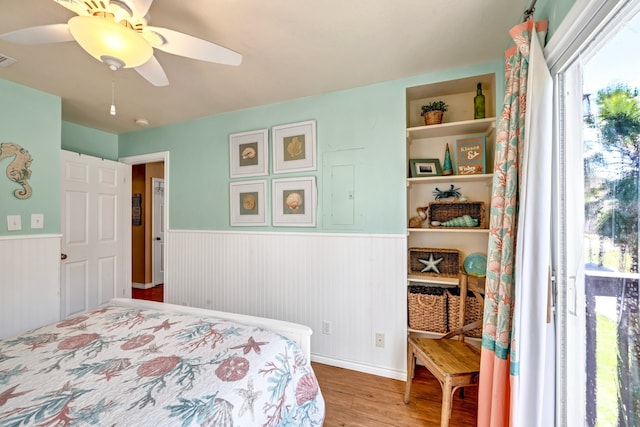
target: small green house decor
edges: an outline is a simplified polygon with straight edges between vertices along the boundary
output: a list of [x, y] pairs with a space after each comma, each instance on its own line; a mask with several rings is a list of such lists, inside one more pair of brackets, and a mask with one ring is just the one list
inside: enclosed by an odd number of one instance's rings
[[421, 114], [425, 119], [425, 125], [430, 125], [443, 123], [442, 122], [443, 113], [447, 111], [447, 105], [444, 101], [438, 100], [425, 105], [421, 106]]

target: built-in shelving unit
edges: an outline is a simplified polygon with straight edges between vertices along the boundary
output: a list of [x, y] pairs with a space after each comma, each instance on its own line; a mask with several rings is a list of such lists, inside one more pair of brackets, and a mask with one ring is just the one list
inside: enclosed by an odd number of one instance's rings
[[[492, 114], [496, 111], [495, 98], [495, 74], [482, 75], [407, 88], [406, 92], [407, 124], [406, 132], [407, 146], [407, 225], [410, 218], [417, 215], [416, 209], [427, 206], [434, 201], [434, 189], [445, 190], [452, 185], [471, 202], [484, 202], [485, 210], [485, 221], [476, 228], [457, 228], [431, 227], [425, 221], [420, 228], [407, 228], [407, 254], [409, 258], [409, 248], [432, 248], [455, 249], [461, 252], [460, 263], [468, 255], [475, 252], [486, 253], [488, 240], [488, 216], [493, 175], [493, 153], [495, 141], [496, 117]], [[454, 171], [457, 170], [455, 151], [457, 138], [484, 135], [486, 139], [486, 174], [412, 177], [409, 164], [411, 159], [437, 159], [443, 164], [446, 145], [449, 146]], [[448, 111], [444, 113], [443, 124], [425, 126], [423, 118], [420, 114], [421, 106], [435, 100], [443, 100], [448, 104]], [[434, 287], [456, 288], [458, 284], [458, 278], [440, 277], [431, 277], [408, 274], [407, 284]], [[481, 82], [485, 98], [487, 114], [493, 116], [482, 119], [473, 120], [473, 99], [476, 94], [476, 84]], [[408, 332], [432, 337], [440, 334], [408, 328]]]

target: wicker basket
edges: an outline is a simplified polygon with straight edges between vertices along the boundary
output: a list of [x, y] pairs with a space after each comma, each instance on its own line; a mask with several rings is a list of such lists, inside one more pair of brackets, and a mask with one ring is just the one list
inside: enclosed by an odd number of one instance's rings
[[[448, 314], [448, 330], [451, 331], [461, 327], [459, 318], [460, 306], [460, 296], [459, 289], [447, 290]], [[483, 317], [483, 313], [481, 305], [472, 292], [468, 292], [466, 301], [465, 314], [465, 325], [475, 322]], [[479, 327], [468, 332], [464, 335], [471, 337], [476, 337], [478, 338], [482, 336], [482, 327]]]
[[[485, 211], [484, 202], [430, 202], [428, 212], [427, 227], [432, 228], [485, 228]], [[462, 226], [448, 227], [440, 225], [435, 226], [431, 224], [433, 220], [442, 223], [465, 215], [469, 215], [472, 218], [478, 220], [478, 226]]]
[[429, 125], [440, 124], [442, 123], [443, 115], [443, 111], [437, 110], [431, 110], [433, 111], [429, 111], [424, 114], [425, 121], [425, 125]]
[[441, 333], [447, 333], [447, 294], [444, 288], [420, 286], [412, 286], [408, 286], [408, 308], [409, 328], [417, 330], [427, 331]]
[[[409, 274], [418, 276], [454, 278], [458, 277], [460, 270], [460, 254], [459, 250], [447, 249], [417, 248], [409, 248], [408, 267]], [[424, 261], [428, 261], [432, 260], [436, 261], [442, 259], [435, 266], [438, 271], [429, 270], [425, 271], [427, 266]]]

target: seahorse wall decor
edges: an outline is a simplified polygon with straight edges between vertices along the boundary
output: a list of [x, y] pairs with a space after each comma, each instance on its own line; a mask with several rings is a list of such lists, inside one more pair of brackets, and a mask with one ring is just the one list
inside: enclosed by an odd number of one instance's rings
[[23, 188], [14, 190], [14, 196], [19, 199], [28, 199], [32, 194], [32, 188], [27, 182], [31, 177], [32, 172], [29, 168], [32, 162], [32, 158], [28, 151], [17, 144], [13, 143], [2, 143], [0, 146], [0, 160], [12, 156], [16, 156], [8, 166], [6, 170], [7, 177], [11, 180], [21, 185]]

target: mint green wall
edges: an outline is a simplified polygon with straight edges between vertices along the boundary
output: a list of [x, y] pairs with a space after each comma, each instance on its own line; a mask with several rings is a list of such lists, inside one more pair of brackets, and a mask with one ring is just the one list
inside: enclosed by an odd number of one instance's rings
[[[145, 130], [119, 136], [61, 121], [61, 101], [57, 97], [0, 79], [0, 95], [4, 101], [0, 106], [0, 142], [15, 142], [27, 149], [34, 159], [31, 165], [33, 196], [26, 200], [15, 199], [12, 191], [19, 187], [5, 177], [5, 170], [11, 159], [0, 160], [0, 235], [55, 233], [60, 231], [60, 208], [59, 185], [60, 177], [59, 148], [114, 160], [118, 157], [162, 151], [171, 151], [171, 227], [179, 229], [229, 229], [228, 196], [228, 134], [311, 119], [317, 120], [318, 148], [318, 169], [312, 174], [317, 176], [319, 193], [318, 226], [314, 229], [295, 229], [311, 231], [342, 231], [391, 233], [404, 232], [404, 160], [405, 156], [404, 127], [404, 91], [405, 87], [496, 71], [498, 106], [502, 97], [503, 68], [501, 60], [494, 63], [435, 73], [210, 117], [160, 128]], [[336, 225], [331, 222], [332, 204], [331, 192], [324, 186], [331, 182], [330, 165], [352, 164], [355, 172], [355, 204], [353, 225]], [[537, 0], [536, 19], [548, 19], [550, 39], [576, 0]], [[22, 215], [23, 231], [9, 233], [6, 229], [6, 216], [11, 214]], [[30, 230], [30, 213], [44, 213], [46, 226], [41, 230]], [[274, 177], [296, 176], [289, 174], [268, 177], [269, 181]]]
[[[57, 97], [0, 79], [0, 94], [4, 102], [0, 106], [0, 142], [15, 142], [29, 151], [34, 160], [31, 166], [33, 196], [26, 200], [17, 200], [12, 193], [18, 186], [6, 178], [5, 171], [11, 159], [0, 160], [0, 235], [55, 233], [60, 231], [60, 208], [59, 185], [60, 177], [59, 148], [114, 160], [120, 157], [170, 150], [171, 168], [171, 227], [175, 229], [229, 230], [228, 195], [228, 137], [230, 133], [271, 127], [275, 125], [313, 119], [317, 120], [318, 151], [318, 168], [312, 175], [317, 176], [319, 195], [317, 227], [313, 229], [295, 229], [306, 231], [340, 231], [394, 233], [403, 232], [405, 219], [404, 178], [405, 139], [404, 132], [404, 91], [405, 87], [496, 71], [498, 106], [503, 95], [503, 66], [501, 60], [494, 63], [429, 74], [210, 117], [160, 128], [145, 130], [119, 136], [61, 121], [61, 101]], [[332, 210], [340, 210], [333, 204], [329, 183], [335, 188], [341, 184], [331, 182], [330, 165], [352, 164], [355, 172], [355, 204], [353, 224], [338, 225], [331, 223]], [[549, 19], [549, 37], [551, 37], [576, 0], [537, 0], [536, 19]], [[23, 231], [9, 233], [6, 228], [6, 215], [22, 215]], [[30, 230], [30, 216], [33, 212], [45, 214], [44, 230]], [[272, 175], [267, 179], [292, 176], [296, 174]], [[259, 227], [268, 231], [272, 227]]]
[[[209, 117], [182, 123], [119, 135], [119, 156], [125, 157], [163, 151], [170, 151], [170, 229], [230, 230], [229, 219], [229, 134], [266, 128], [277, 125], [315, 119], [317, 123], [317, 146], [318, 156], [317, 171], [309, 173], [271, 175], [267, 177], [269, 189], [273, 178], [315, 175], [318, 181], [318, 205], [317, 228], [295, 228], [296, 231], [321, 232], [406, 233], [405, 168], [405, 88], [413, 86], [481, 74], [495, 72], [499, 93], [497, 99], [502, 100], [503, 76], [502, 60], [493, 63], [408, 78]], [[331, 212], [341, 208], [332, 206], [331, 184], [334, 188], [342, 186], [340, 182], [332, 182], [331, 165], [354, 164], [355, 185], [354, 192], [355, 208], [353, 225], [333, 225]], [[284, 230], [279, 227], [233, 227], [234, 230]]]
[[[7, 178], [6, 170], [14, 157], [7, 158], [0, 161], [0, 235], [45, 234], [60, 232], [60, 169], [61, 101], [58, 97], [7, 81], [0, 79], [0, 143], [11, 142], [19, 145], [28, 151], [33, 159], [31, 166], [32, 176], [29, 182], [33, 190], [32, 197], [22, 200], [14, 198], [13, 191], [22, 187]], [[21, 215], [22, 231], [7, 232], [7, 215]], [[30, 218], [32, 213], [44, 213], [44, 229], [30, 230]]]
[[62, 149], [110, 160], [118, 160], [118, 135], [105, 132], [63, 121], [62, 124], [62, 132], [61, 143]]

